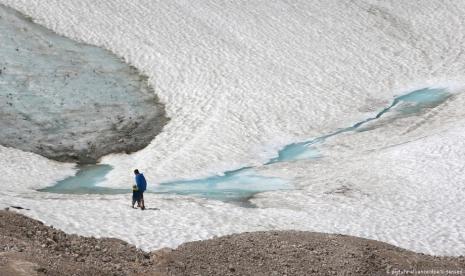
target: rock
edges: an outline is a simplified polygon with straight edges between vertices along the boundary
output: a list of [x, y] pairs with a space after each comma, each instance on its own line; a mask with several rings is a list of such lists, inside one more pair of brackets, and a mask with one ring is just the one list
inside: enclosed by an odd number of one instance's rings
[[36, 269], [37, 272], [46, 274], [47, 273], [47, 269], [43, 267], [40, 267]]
[[[12, 212], [0, 211], [0, 249], [16, 255], [24, 256], [41, 268], [46, 269], [36, 273], [51, 275], [207, 275], [370, 275], [383, 275], [391, 268], [411, 268], [420, 269], [433, 267], [438, 269], [457, 268], [465, 267], [465, 259], [461, 257], [434, 257], [409, 251], [384, 243], [348, 236], [292, 231], [274, 231], [232, 235], [209, 240], [186, 243], [175, 249], [163, 249], [148, 253], [140, 251], [133, 246], [115, 239], [98, 239], [67, 235], [60, 231], [49, 231], [47, 227], [33, 220]], [[42, 250], [42, 236], [27, 237], [27, 232], [33, 229], [60, 237], [60, 242], [52, 245], [55, 251]], [[328, 242], [328, 238], [337, 239], [337, 243]], [[317, 254], [311, 254], [308, 248], [312, 248]], [[95, 248], [105, 248], [105, 253]], [[249, 240], [254, 240], [254, 246], [250, 244]], [[15, 252], [23, 249], [22, 253]], [[3, 253], [0, 258], [4, 259]], [[67, 254], [71, 251], [72, 255]]]

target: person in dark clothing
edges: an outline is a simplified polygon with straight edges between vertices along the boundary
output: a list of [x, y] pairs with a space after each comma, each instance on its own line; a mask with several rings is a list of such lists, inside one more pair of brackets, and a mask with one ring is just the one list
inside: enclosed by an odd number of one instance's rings
[[133, 193], [132, 200], [132, 208], [135, 208], [134, 205], [137, 201], [137, 206], [140, 207], [140, 194], [138, 190], [137, 185], [133, 185], [132, 189]]
[[137, 168], [136, 170], [134, 170], [135, 175], [135, 179], [139, 195], [141, 211], [145, 209], [145, 206], [143, 194], [145, 192], [147, 185], [146, 179], [142, 173], [141, 174]]

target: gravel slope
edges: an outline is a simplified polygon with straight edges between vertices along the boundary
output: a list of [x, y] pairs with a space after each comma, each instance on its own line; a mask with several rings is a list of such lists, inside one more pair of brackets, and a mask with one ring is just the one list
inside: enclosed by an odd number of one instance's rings
[[[404, 270], [428, 270], [440, 275], [461, 275], [465, 274], [465, 257], [439, 257], [420, 254], [377, 241], [342, 235], [292, 231], [274, 231], [237, 234], [209, 240], [186, 243], [174, 250], [164, 249], [148, 253], [142, 251], [122, 241], [115, 239], [99, 239], [71, 235], [44, 225], [40, 222], [10, 211], [0, 211], [0, 275], [161, 275], [383, 275]], [[421, 275], [432, 275], [426, 272]]]
[[150, 258], [150, 254], [141, 251], [123, 241], [106, 238], [102, 239], [90, 238], [67, 234], [63, 232], [44, 225], [40, 222], [9, 211], [0, 211], [0, 275], [88, 275], [143, 275], [150, 270], [150, 266], [154, 264]]
[[438, 257], [415, 253], [382, 242], [349, 236], [309, 232], [287, 231], [270, 231], [238, 234], [205, 241], [185, 243], [165, 256], [165, 261], [161, 266], [164, 273], [175, 275], [379, 275], [392, 274], [396, 271], [409, 270], [460, 271], [465, 275], [465, 257]]

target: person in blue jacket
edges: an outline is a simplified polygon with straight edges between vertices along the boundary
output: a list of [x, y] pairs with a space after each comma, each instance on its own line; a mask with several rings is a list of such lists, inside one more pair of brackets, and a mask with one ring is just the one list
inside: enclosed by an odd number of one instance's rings
[[137, 187], [139, 193], [139, 197], [141, 210], [144, 210], [145, 208], [143, 193], [145, 192], [147, 185], [146, 179], [142, 173], [141, 174], [137, 168], [136, 170], [134, 170], [135, 175], [135, 179]]

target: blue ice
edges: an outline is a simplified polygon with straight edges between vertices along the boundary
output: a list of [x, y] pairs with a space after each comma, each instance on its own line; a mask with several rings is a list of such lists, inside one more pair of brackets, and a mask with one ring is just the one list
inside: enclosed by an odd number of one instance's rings
[[322, 143], [329, 138], [347, 132], [356, 131], [361, 127], [367, 123], [378, 119], [387, 113], [395, 111], [397, 116], [401, 117], [408, 115], [414, 115], [426, 108], [432, 108], [446, 101], [451, 95], [447, 90], [438, 88], [426, 88], [414, 91], [395, 98], [392, 103], [374, 116], [356, 123], [349, 127], [340, 129], [329, 134], [325, 135], [306, 141], [298, 143], [294, 143], [286, 146], [278, 152], [278, 156], [270, 160], [267, 164], [304, 159], [315, 159], [323, 157], [318, 150], [317, 145]]
[[[251, 197], [255, 194], [261, 192], [292, 188], [287, 182], [279, 178], [263, 176], [255, 172], [253, 168], [246, 168], [238, 170], [227, 172], [223, 175], [218, 175], [200, 179], [172, 181], [149, 187], [148, 192], [153, 193], [168, 194], [191, 195], [225, 201], [242, 201]], [[87, 165], [81, 167], [76, 175], [60, 181], [55, 185], [39, 191], [67, 194], [115, 194], [130, 193], [132, 189], [118, 189], [95, 186], [99, 183], [103, 182], [107, 173], [113, 169], [108, 165]]]
[[[235, 201], [240, 202], [246, 200], [257, 193], [274, 190], [289, 189], [293, 186], [283, 179], [261, 175], [252, 167], [246, 167], [236, 170], [226, 172], [222, 175], [190, 180], [184, 180], [162, 183], [149, 191], [154, 193], [169, 194], [191, 195], [225, 201]], [[393, 116], [405, 116], [420, 112], [426, 108], [432, 108], [446, 101], [452, 95], [445, 90], [425, 88], [395, 98], [390, 106], [385, 108], [374, 116], [358, 122], [353, 125], [313, 139], [299, 143], [295, 143], [288, 145], [278, 152], [278, 156], [268, 161], [265, 165], [303, 159], [315, 159], [323, 157], [318, 151], [317, 146], [327, 139], [342, 133], [356, 131], [365, 124], [378, 119], [388, 112], [394, 112]], [[70, 177], [43, 191], [61, 193], [128, 193], [130, 189], [114, 189], [99, 187], [95, 185], [104, 180], [105, 176], [112, 168], [107, 165], [83, 166], [75, 176]]]

